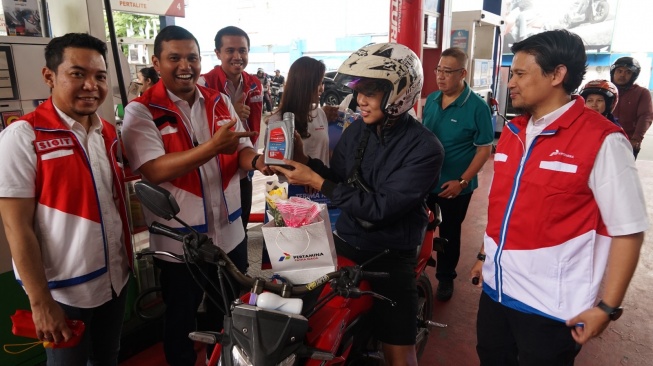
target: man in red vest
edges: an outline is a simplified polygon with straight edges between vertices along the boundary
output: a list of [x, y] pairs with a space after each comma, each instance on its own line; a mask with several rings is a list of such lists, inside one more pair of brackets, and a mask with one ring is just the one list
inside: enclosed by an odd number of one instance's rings
[[66, 319], [82, 320], [87, 326], [77, 346], [66, 348], [45, 348], [49, 365], [117, 364], [126, 299], [131, 245], [125, 204], [123, 175], [116, 159], [119, 144], [114, 126], [102, 119], [95, 113], [107, 95], [106, 43], [87, 34], [71, 33], [51, 40], [45, 49], [46, 64], [42, 72], [45, 82], [51, 90], [51, 97], [29, 114], [12, 124], [0, 134], [0, 152], [4, 158], [0, 160], [0, 210], [11, 252], [16, 275], [28, 296], [38, 339], [58, 344], [78, 337], [67, 324]]
[[477, 319], [477, 351], [482, 365], [572, 365], [582, 345], [601, 334], [611, 321], [616, 321], [623, 311], [621, 307], [628, 285], [636, 268], [645, 231], [649, 225], [643, 193], [629, 141], [621, 128], [597, 112], [586, 107], [583, 98], [572, 94], [579, 86], [585, 74], [587, 60], [583, 40], [577, 35], [562, 29], [537, 34], [512, 45], [514, 55], [508, 87], [513, 106], [525, 113], [511, 120], [501, 135], [494, 157], [494, 174], [489, 193], [488, 222], [483, 244], [471, 277], [482, 277], [482, 292]]
[[[160, 81], [126, 106], [122, 132], [126, 151], [131, 167], [147, 180], [168, 190], [175, 196], [180, 208], [179, 218], [199, 231], [207, 234], [215, 245], [223, 249], [242, 272], [247, 270], [247, 248], [243, 242], [245, 234], [241, 220], [240, 180], [239, 169], [247, 171], [256, 169], [269, 174], [263, 161], [253, 148], [250, 138], [258, 133], [246, 130], [239, 121], [233, 106], [226, 95], [196, 84], [200, 74], [200, 50], [196, 38], [185, 29], [177, 26], [167, 26], [155, 37], [153, 64], [161, 76]], [[194, 267], [164, 258], [155, 258], [155, 263], [161, 270], [161, 286], [166, 307], [164, 338], [164, 348], [167, 362], [172, 365], [195, 365], [196, 355], [188, 333], [195, 330], [195, 315], [203, 296], [201, 286], [194, 281], [193, 276], [205, 281], [201, 274], [189, 272]], [[160, 235], [150, 235], [150, 248], [182, 254], [182, 243]], [[210, 329], [220, 330], [222, 317], [212, 301], [207, 301], [207, 316], [214, 318]], [[158, 219], [146, 209], [144, 213], [147, 222]]]
[[[215, 37], [215, 54], [221, 60], [221, 65], [216, 66], [207, 73], [200, 76], [198, 84], [218, 91], [228, 96], [246, 130], [260, 132], [263, 101], [262, 86], [258, 78], [244, 71], [248, 64], [248, 58], [250, 46], [250, 41], [246, 31], [234, 26], [229, 26], [219, 30]], [[241, 178], [240, 182], [243, 225], [246, 231], [251, 210], [253, 190], [251, 175], [241, 171]], [[255, 135], [250, 138], [255, 149], [259, 135]], [[247, 234], [243, 240], [247, 243]]]

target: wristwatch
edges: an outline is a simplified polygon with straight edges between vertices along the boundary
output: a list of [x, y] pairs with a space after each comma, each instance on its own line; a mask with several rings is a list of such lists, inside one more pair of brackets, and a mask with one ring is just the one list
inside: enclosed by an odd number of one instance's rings
[[479, 252], [477, 255], [477, 259], [480, 261], [484, 262], [486, 258], [486, 254]]
[[619, 319], [623, 312], [623, 308], [621, 307], [611, 307], [606, 304], [601, 300], [600, 300], [598, 304], [596, 306], [608, 314], [609, 318], [611, 321], [615, 321]]
[[257, 161], [262, 154], [256, 154], [252, 161], [251, 165], [253, 170], [257, 170], [256, 165]]
[[459, 181], [459, 183], [462, 188], [466, 188], [468, 186], [469, 182], [461, 177], [460, 177], [458, 181]]

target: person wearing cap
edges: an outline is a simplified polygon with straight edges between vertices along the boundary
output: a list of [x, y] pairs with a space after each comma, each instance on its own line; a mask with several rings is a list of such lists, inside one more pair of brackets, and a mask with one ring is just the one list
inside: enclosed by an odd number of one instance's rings
[[284, 76], [280, 74], [280, 70], [276, 68], [275, 72], [275, 76], [272, 79], [272, 85], [278, 87], [277, 96], [277, 101], [280, 102], [282, 97], [283, 92], [284, 90], [285, 80]]
[[621, 57], [614, 62], [610, 69], [611, 81], [618, 87], [620, 101], [613, 113], [628, 136], [633, 149], [633, 153], [636, 159], [640, 150], [642, 141], [653, 120], [653, 106], [650, 92], [645, 88], [638, 85], [634, 84], [641, 71], [641, 67], [638, 61], [631, 57]]

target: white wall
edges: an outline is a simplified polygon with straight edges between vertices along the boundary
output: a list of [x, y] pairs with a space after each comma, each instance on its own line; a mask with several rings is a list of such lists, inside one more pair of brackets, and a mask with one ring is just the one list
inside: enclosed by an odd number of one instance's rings
[[650, 31], [649, 25], [653, 14], [653, 1], [631, 0], [619, 0], [616, 15], [616, 26], [614, 30], [612, 46], [612, 52], [653, 52], [653, 38]]

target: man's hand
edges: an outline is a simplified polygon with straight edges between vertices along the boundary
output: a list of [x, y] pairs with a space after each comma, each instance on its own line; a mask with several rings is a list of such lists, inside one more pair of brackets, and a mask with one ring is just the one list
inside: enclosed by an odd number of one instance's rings
[[235, 103], [233, 103], [234, 108], [237, 114], [242, 121], [246, 120], [250, 115], [250, 107], [245, 104], [245, 93], [242, 93], [241, 97], [239, 101]]
[[283, 175], [288, 179], [289, 183], [293, 184], [309, 186], [317, 190], [321, 189], [324, 179], [305, 165], [291, 160], [283, 159], [284, 163], [288, 167], [276, 166], [271, 166], [271, 169], [275, 172]]
[[641, 142], [638, 142], [634, 140], [630, 140], [631, 146], [632, 144], [633, 149], [639, 149], [641, 146]]
[[438, 194], [438, 197], [452, 199], [450, 198], [454, 198], [460, 194], [463, 189], [459, 181], [455, 180], [451, 180], [444, 183], [441, 187], [444, 190]]
[[64, 342], [69, 340], [73, 337], [73, 332], [68, 326], [65, 320], [65, 315], [61, 307], [50, 297], [50, 300], [38, 305], [31, 305], [32, 316], [36, 331], [37, 336], [39, 340], [44, 341], [58, 343]]
[[239, 144], [239, 139], [244, 137], [249, 138], [258, 134], [259, 133], [253, 131], [241, 132], [232, 131], [231, 129], [236, 123], [236, 119], [232, 118], [230, 122], [220, 127], [217, 131], [211, 138], [208, 143], [212, 144], [217, 154], [234, 154]]
[[481, 287], [483, 286], [483, 282], [482, 271], [483, 262], [479, 260], [477, 260], [470, 271], [470, 279], [472, 282], [474, 278], [478, 278], [478, 283], [474, 285], [477, 287]]
[[583, 312], [566, 322], [567, 326], [572, 327], [572, 336], [576, 342], [582, 345], [591, 339], [601, 334], [607, 327], [610, 321], [608, 314], [597, 307], [593, 307]]
[[265, 164], [264, 154], [257, 159], [256, 164], [255, 166], [258, 171], [267, 176], [274, 174], [274, 172], [269, 166]]

